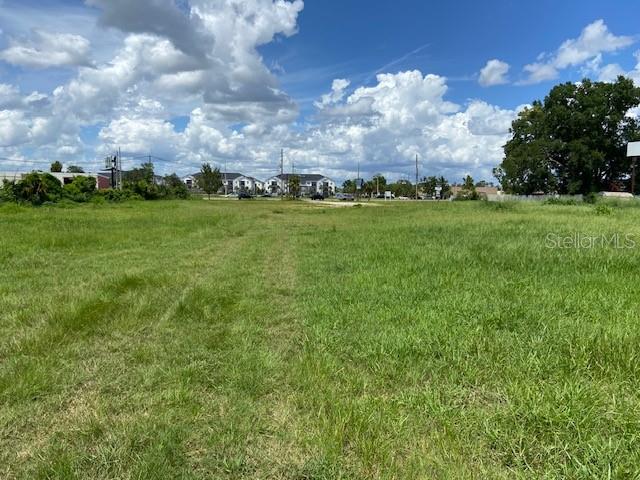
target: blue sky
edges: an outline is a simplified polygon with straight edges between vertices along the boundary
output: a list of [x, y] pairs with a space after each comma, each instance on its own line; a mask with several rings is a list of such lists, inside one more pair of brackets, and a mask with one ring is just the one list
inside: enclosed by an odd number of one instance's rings
[[319, 170], [340, 180], [352, 176], [358, 161], [366, 175], [381, 172], [394, 179], [406, 176], [411, 159], [418, 153], [424, 174], [442, 174], [454, 180], [467, 173], [492, 181], [491, 171], [500, 161], [509, 126], [519, 110], [561, 81], [578, 81], [585, 76], [609, 82], [621, 73], [640, 80], [638, 4], [632, 1], [489, 1], [430, 2], [410, 0], [392, 2], [317, 0], [215, 0], [66, 0], [0, 0], [0, 158], [0, 170], [34, 167], [55, 160], [97, 168], [101, 157], [120, 146], [130, 157], [151, 154], [170, 161], [157, 166], [160, 171], [190, 172], [206, 161], [265, 178], [276, 171], [280, 147], [287, 151], [287, 162], [307, 171]]
[[[530, 63], [542, 52], [553, 52], [565, 39], [577, 37], [585, 26], [599, 19], [604, 19], [609, 29], [619, 35], [637, 35], [640, 31], [637, 20], [640, 13], [640, 3], [632, 1], [563, 1], [542, 0], [531, 2], [510, 0], [441, 2], [410, 0], [387, 2], [323, 0], [306, 3], [299, 22], [299, 33], [285, 41], [272, 43], [261, 50], [268, 62], [276, 62], [286, 70], [281, 82], [301, 101], [319, 96], [334, 77], [355, 78], [358, 84], [371, 84], [375, 82], [374, 72], [392, 63], [385, 71], [416, 69], [445, 76], [450, 79], [450, 100], [463, 103], [470, 98], [480, 98], [504, 107], [513, 108], [545, 95], [554, 82], [519, 87], [505, 86], [488, 89], [478, 86], [475, 76], [489, 58], [499, 58], [518, 68]], [[630, 69], [636, 64], [633, 56], [620, 53], [610, 57]], [[583, 77], [578, 70], [563, 71], [558, 81], [577, 81]], [[418, 53], [411, 55], [416, 49], [421, 49]]]

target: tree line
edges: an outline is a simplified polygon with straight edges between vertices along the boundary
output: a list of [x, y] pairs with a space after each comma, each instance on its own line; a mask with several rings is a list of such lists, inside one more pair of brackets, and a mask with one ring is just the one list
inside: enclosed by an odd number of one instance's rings
[[[175, 173], [158, 178], [154, 172], [154, 167], [152, 163], [144, 163], [139, 167], [123, 173], [122, 189], [115, 189], [97, 190], [96, 178], [88, 176], [80, 175], [85, 172], [79, 167], [69, 167], [68, 172], [81, 174], [74, 177], [70, 183], [63, 185], [55, 176], [45, 172], [31, 172], [19, 180], [13, 181], [4, 180], [0, 192], [0, 201], [40, 205], [65, 201], [76, 203], [133, 200], [184, 199], [189, 198], [189, 192], [186, 186]], [[51, 173], [62, 172], [62, 165], [58, 162], [54, 162], [51, 166]]]
[[[415, 197], [415, 184], [408, 180], [399, 180], [395, 182], [389, 182], [383, 174], [376, 174], [369, 180], [363, 181], [358, 191], [356, 180], [349, 179], [344, 182], [342, 186], [342, 192], [353, 194], [359, 193], [366, 196], [373, 197], [379, 195], [383, 195], [386, 191], [390, 191], [397, 197]], [[435, 196], [437, 191], [441, 191], [443, 195], [450, 195], [451, 187], [447, 180], [443, 177], [429, 176], [431, 177], [424, 177], [419, 184], [419, 191], [428, 196]]]
[[[475, 182], [471, 176], [467, 174], [459, 185], [455, 184], [451, 185], [444, 176], [428, 176], [421, 179], [418, 184], [418, 193], [421, 197], [431, 198], [450, 199], [453, 195], [453, 186], [461, 186], [454, 198], [460, 200], [476, 200], [481, 198], [477, 191], [477, 187], [484, 187], [492, 185], [485, 181]], [[401, 180], [391, 183], [381, 174], [375, 174], [372, 179], [363, 182], [358, 192], [356, 180], [346, 180], [342, 186], [343, 192], [353, 194], [359, 193], [369, 197], [382, 196], [386, 191], [390, 191], [395, 197], [399, 197], [416, 198], [416, 192], [415, 184], [408, 180]]]

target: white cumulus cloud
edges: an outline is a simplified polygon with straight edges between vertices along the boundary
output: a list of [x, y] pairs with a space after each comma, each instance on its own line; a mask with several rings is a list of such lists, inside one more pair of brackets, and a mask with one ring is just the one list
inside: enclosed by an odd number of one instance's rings
[[326, 94], [322, 96], [320, 101], [314, 103], [316, 107], [323, 108], [329, 105], [334, 104], [340, 101], [344, 98], [346, 92], [346, 88], [348, 88], [351, 82], [345, 79], [334, 79], [332, 83], [332, 87], [331, 92]]
[[562, 43], [555, 53], [550, 55], [546, 54], [541, 54], [536, 62], [527, 65], [523, 68], [527, 75], [521, 84], [532, 84], [557, 78], [560, 70], [573, 66], [581, 65], [603, 53], [610, 53], [628, 47], [634, 43], [634, 38], [627, 36], [617, 36], [610, 32], [604, 21], [600, 19], [586, 26], [577, 39], [569, 39]]
[[23, 40], [11, 39], [9, 47], [0, 52], [0, 59], [13, 65], [34, 68], [64, 67], [69, 66], [90, 65], [90, 42], [85, 38], [79, 35], [64, 33], [53, 33], [40, 30], [34, 30], [29, 37]]
[[486, 87], [505, 84], [509, 81], [507, 77], [510, 67], [508, 63], [495, 59], [491, 59], [487, 63], [480, 72], [479, 81], [479, 85]]

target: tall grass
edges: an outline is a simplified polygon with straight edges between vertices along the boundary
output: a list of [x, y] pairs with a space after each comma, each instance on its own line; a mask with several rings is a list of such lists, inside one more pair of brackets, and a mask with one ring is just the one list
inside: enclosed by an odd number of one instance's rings
[[[0, 477], [5, 478], [570, 478], [630, 478], [640, 474], [638, 353], [640, 209], [612, 207], [610, 215], [598, 215], [593, 206], [519, 205], [492, 206], [480, 203], [405, 204], [333, 209], [286, 202], [177, 201], [68, 208], [0, 206], [1, 245], [0, 304]], [[544, 240], [549, 233], [568, 236], [578, 232], [590, 235], [637, 235], [638, 248], [549, 249]]]

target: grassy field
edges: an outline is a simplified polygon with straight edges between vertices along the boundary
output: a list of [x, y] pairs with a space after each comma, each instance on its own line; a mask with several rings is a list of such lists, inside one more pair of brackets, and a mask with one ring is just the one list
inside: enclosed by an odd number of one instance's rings
[[[592, 206], [497, 205], [480, 203], [432, 203], [333, 208], [281, 201], [178, 201], [37, 208], [0, 205], [0, 478], [265, 479], [638, 478], [640, 466], [640, 208], [597, 209]], [[549, 234], [566, 235], [635, 234], [637, 248], [549, 248]]]

